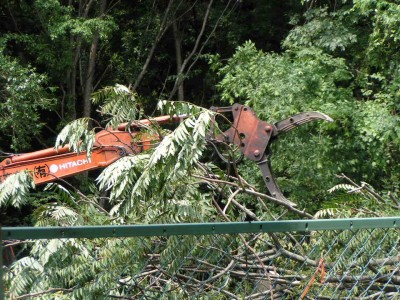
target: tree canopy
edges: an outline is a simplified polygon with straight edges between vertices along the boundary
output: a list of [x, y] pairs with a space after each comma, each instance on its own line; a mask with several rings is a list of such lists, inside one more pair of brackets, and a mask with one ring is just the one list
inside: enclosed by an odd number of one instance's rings
[[[187, 221], [218, 218], [215, 213], [203, 214], [217, 204], [223, 205], [235, 189], [225, 187], [215, 190], [209, 182], [204, 186], [204, 175], [212, 173], [222, 179], [232, 177], [245, 179], [258, 191], [265, 193], [262, 181], [254, 165], [246, 161], [230, 171], [217, 159], [208, 159], [212, 151], [204, 145], [213, 112], [202, 109], [212, 106], [224, 106], [237, 102], [252, 106], [260, 118], [270, 122], [277, 121], [302, 111], [316, 110], [330, 115], [336, 122], [329, 124], [311, 124], [283, 136], [273, 147], [272, 164], [279, 184], [285, 195], [312, 214], [324, 209], [337, 208], [337, 196], [327, 191], [343, 181], [341, 173], [357, 182], [366, 182], [386, 194], [397, 195], [399, 142], [397, 106], [399, 58], [397, 40], [399, 3], [387, 1], [284, 1], [224, 1], [155, 1], [128, 2], [100, 0], [96, 1], [36, 1], [31, 2], [5, 1], [0, 5], [2, 28], [0, 43], [1, 114], [3, 119], [0, 128], [3, 152], [30, 151], [52, 146], [58, 133], [57, 144], [68, 142], [89, 147], [98, 126], [111, 126], [153, 114], [189, 112], [194, 115], [172, 132], [165, 132], [165, 139], [154, 150], [136, 156], [124, 158], [101, 172], [91, 174], [82, 181], [71, 179], [64, 182], [92, 201], [99, 201], [106, 214], [123, 210], [123, 216], [146, 212], [144, 220], [139, 214], [129, 221], [166, 222], [183, 215], [173, 209], [189, 208]], [[54, 191], [44, 193], [38, 187], [29, 200], [24, 196], [21, 203], [30, 203], [34, 210], [41, 209], [43, 194], [60, 201]], [[261, 209], [252, 196], [238, 194], [251, 210]], [[4, 191], [2, 204], [13, 203], [18, 207], [20, 202], [8, 202], [9, 191]], [[232, 218], [242, 219], [242, 212]], [[156, 220], [152, 216], [164, 216]]]
[[[9, 178], [0, 185], [0, 214], [3, 224], [57, 225], [61, 226], [119, 224], [262, 220], [334, 217], [398, 215], [400, 179], [399, 157], [400, 135], [398, 111], [400, 107], [400, 2], [383, 0], [305, 1], [256, 0], [236, 1], [198, 1], [38, 0], [28, 1], [6, 0], [0, 3], [0, 140], [3, 157], [19, 151], [27, 152], [69, 143], [78, 151], [92, 149], [94, 135], [99, 129], [152, 116], [187, 113], [191, 115], [175, 128], [147, 127], [142, 134], [160, 133], [164, 138], [148, 151], [124, 157], [104, 169], [34, 189], [29, 173], [23, 172]], [[272, 166], [282, 191], [298, 207], [290, 209], [277, 203], [267, 193], [259, 171], [253, 163], [246, 160], [237, 165], [223, 164], [206, 142], [215, 112], [207, 109], [211, 106], [226, 106], [234, 103], [250, 105], [260, 118], [271, 123], [303, 111], [319, 111], [332, 116], [334, 123], [311, 123], [282, 136], [272, 149]], [[27, 257], [12, 266], [13, 278], [25, 278], [22, 284], [10, 285], [14, 295], [22, 294], [38, 283], [48, 284], [26, 267], [26, 260], [35, 256], [37, 267], [52, 267], [55, 261], [49, 260], [48, 249], [55, 253], [62, 246], [37, 242]], [[76, 277], [66, 288], [80, 284], [93, 275], [89, 270], [82, 270], [82, 277]], [[164, 251], [185, 247], [185, 243], [172, 239]], [[107, 256], [112, 245], [100, 241], [96, 246]], [[85, 293], [95, 296], [97, 287], [87, 283]], [[80, 252], [81, 243], [68, 245], [70, 251]], [[237, 154], [237, 149], [225, 144], [227, 152]], [[84, 250], [78, 260], [85, 260]]]

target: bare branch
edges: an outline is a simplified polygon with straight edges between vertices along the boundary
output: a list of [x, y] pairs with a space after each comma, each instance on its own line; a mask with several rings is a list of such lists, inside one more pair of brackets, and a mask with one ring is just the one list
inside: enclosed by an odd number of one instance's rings
[[174, 1], [175, 0], [170, 0], [164, 14], [164, 16], [160, 26], [159, 30], [151, 48], [150, 49], [148, 55], [144, 64], [141, 71], [135, 81], [132, 88], [133, 90], [137, 90], [137, 89], [148, 69], [151, 60], [154, 54], [156, 48], [163, 35], [164, 35], [171, 23], [168, 23], [168, 16], [171, 10], [172, 5]]
[[310, 219], [314, 219], [314, 217], [310, 214], [304, 211], [305, 210], [302, 211], [294, 207], [287, 203], [273, 197], [248, 189], [243, 189], [236, 183], [219, 179], [216, 179], [202, 176], [198, 175], [192, 175], [196, 178], [197, 178], [201, 179], [210, 183], [211, 182], [234, 186], [234, 187], [238, 188], [242, 192], [248, 193], [248, 194], [262, 198], [283, 206], [287, 208], [288, 210], [293, 212], [303, 217]]
[[172, 90], [169, 96], [169, 100], [174, 96], [179, 87], [182, 83], [183, 80], [182, 75], [188, 63], [192, 58], [195, 54], [199, 46], [199, 45], [204, 33], [208, 19], [212, 5], [214, 0], [210, 0], [206, 11], [203, 20], [202, 26], [192, 50], [183, 62], [179, 71]]
[[75, 289], [73, 288], [66, 289], [64, 288], [50, 288], [52, 289], [48, 289], [48, 290], [36, 293], [22, 295], [22, 296], [13, 297], [12, 299], [18, 300], [19, 299], [24, 299], [34, 297], [51, 293], [60, 292], [64, 292], [68, 293], [73, 291]]

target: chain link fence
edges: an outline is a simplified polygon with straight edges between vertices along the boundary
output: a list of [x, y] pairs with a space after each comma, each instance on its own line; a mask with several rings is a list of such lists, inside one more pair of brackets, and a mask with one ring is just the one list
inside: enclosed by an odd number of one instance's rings
[[399, 234], [400, 218], [279, 221], [269, 222], [156, 225], [87, 227], [1, 228], [3, 254], [2, 281], [4, 299], [400, 299], [400, 251]]

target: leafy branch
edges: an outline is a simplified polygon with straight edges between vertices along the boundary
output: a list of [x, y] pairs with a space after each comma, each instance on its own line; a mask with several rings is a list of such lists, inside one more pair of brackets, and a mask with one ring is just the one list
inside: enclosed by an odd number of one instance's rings
[[30, 189], [35, 187], [35, 186], [31, 172], [24, 171], [8, 176], [0, 185], [0, 207], [10, 205], [14, 207], [19, 208], [24, 205], [28, 203]]

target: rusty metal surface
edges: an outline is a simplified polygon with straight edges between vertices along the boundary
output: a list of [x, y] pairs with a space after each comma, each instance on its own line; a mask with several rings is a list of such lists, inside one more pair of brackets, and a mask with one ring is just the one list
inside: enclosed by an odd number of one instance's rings
[[61, 152], [51, 148], [14, 157], [19, 159], [13, 161], [11, 157], [0, 163], [0, 182], [5, 180], [9, 175], [22, 171], [31, 171], [35, 184], [41, 184], [54, 181], [59, 178], [63, 178], [75, 175], [83, 172], [100, 168], [104, 168], [122, 157], [131, 154], [137, 154], [154, 147], [154, 143], [160, 140], [159, 136], [140, 135], [138, 132], [131, 133], [126, 131], [113, 131], [103, 130], [96, 134], [93, 150], [89, 157], [86, 151], [76, 152], [68, 152], [69, 146], [63, 147]]
[[304, 112], [297, 114], [279, 122], [275, 123], [275, 125], [278, 131], [278, 133], [287, 132], [297, 127], [312, 121], [317, 120], [322, 120], [330, 122], [334, 122], [332, 121], [334, 120], [327, 115], [320, 112], [312, 111], [310, 112]]
[[[262, 173], [264, 182], [271, 196], [278, 200], [281, 204], [295, 207], [297, 205], [290, 201], [284, 196], [276, 182], [270, 163], [271, 150], [269, 149], [269, 145], [280, 133], [284, 133], [304, 124], [315, 120], [334, 121], [328, 116], [319, 112], [304, 112], [290, 117], [284, 120], [271, 124], [258, 118], [254, 110], [247, 106], [238, 104], [227, 107], [212, 107], [211, 110], [220, 113], [231, 113], [233, 120], [231, 127], [213, 139], [219, 142], [236, 144], [246, 158], [256, 162]], [[220, 158], [229, 163], [236, 163], [227, 161], [211, 141]], [[212, 124], [211, 131], [214, 132], [215, 124]]]
[[238, 104], [235, 104], [228, 108], [216, 109], [216, 112], [231, 112], [233, 117], [233, 124], [229, 129], [216, 137], [216, 140], [223, 142], [227, 142], [232, 143], [238, 146], [245, 157], [253, 161], [259, 161], [261, 160], [271, 138], [276, 132], [275, 126], [265, 121], [260, 120], [255, 113], [250, 107]]
[[[137, 154], [152, 148], [161, 140], [161, 136], [144, 133], [140, 131], [140, 127], [146, 127], [154, 123], [162, 124], [174, 122], [179, 122], [188, 117], [188, 114], [178, 116], [163, 116], [120, 124], [116, 130], [102, 130], [96, 134], [93, 151], [90, 156], [84, 151], [79, 153], [71, 152], [68, 144], [58, 149], [50, 148], [26, 154], [12, 156], [0, 162], [0, 181], [4, 180], [8, 175], [21, 171], [27, 170], [32, 172], [36, 184], [43, 183], [70, 176], [89, 170], [105, 167], [122, 157], [131, 154]], [[221, 114], [231, 114], [233, 120], [228, 129], [214, 137], [214, 131], [217, 123], [214, 117], [208, 138], [210, 143], [215, 149], [220, 158], [228, 164], [237, 163], [240, 159], [235, 161], [225, 158], [219, 151], [215, 145], [216, 142], [234, 144], [239, 148], [243, 156], [257, 163], [263, 175], [263, 179], [272, 197], [286, 205], [294, 206], [296, 205], [284, 197], [275, 180], [269, 161], [271, 153], [269, 145], [281, 133], [287, 132], [303, 124], [316, 120], [334, 121], [328, 116], [319, 112], [306, 112], [298, 114], [274, 124], [269, 123], [259, 119], [253, 109], [247, 106], [238, 104], [227, 107], [212, 107], [211, 110]]]

